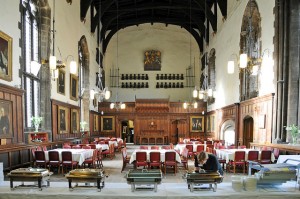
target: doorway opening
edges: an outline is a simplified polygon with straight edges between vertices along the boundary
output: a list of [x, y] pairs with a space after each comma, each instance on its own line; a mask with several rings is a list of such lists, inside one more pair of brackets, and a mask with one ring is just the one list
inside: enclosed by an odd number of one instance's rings
[[244, 118], [243, 123], [243, 145], [246, 145], [247, 148], [250, 148], [250, 143], [253, 142], [253, 129], [254, 121], [252, 117], [248, 116]]
[[124, 140], [126, 140], [126, 143], [134, 143], [134, 128], [133, 121], [131, 120], [125, 120], [121, 122], [121, 127], [122, 131], [121, 138]]

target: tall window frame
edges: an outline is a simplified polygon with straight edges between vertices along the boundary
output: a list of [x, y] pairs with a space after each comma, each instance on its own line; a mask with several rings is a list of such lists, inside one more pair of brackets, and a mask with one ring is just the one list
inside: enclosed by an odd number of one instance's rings
[[22, 74], [22, 86], [25, 91], [25, 119], [25, 128], [32, 128], [31, 116], [40, 116], [40, 74], [34, 76], [31, 72], [31, 61], [35, 61], [40, 63], [40, 51], [39, 47], [40, 41], [40, 31], [39, 14], [38, 5], [34, 4], [32, 0], [21, 0], [22, 20], [22, 55], [23, 59]]

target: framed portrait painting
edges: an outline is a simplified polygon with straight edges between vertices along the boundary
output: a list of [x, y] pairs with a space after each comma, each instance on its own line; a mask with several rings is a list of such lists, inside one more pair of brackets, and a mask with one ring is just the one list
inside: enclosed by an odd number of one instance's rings
[[110, 132], [115, 131], [115, 124], [114, 117], [112, 116], [102, 116], [101, 119], [101, 131], [106, 132]]
[[0, 101], [0, 138], [11, 138], [13, 137], [12, 132], [12, 103], [11, 101], [1, 100]]
[[12, 38], [6, 34], [4, 32], [0, 31], [0, 79], [2, 79], [8, 81], [12, 81]]
[[99, 124], [97, 123], [99, 123], [98, 119], [98, 115], [96, 114], [94, 114], [94, 132], [98, 132], [99, 130]]
[[70, 99], [77, 101], [78, 101], [78, 77], [75, 75], [71, 74], [70, 77]]
[[69, 131], [69, 121], [68, 123], [69, 115], [69, 109], [65, 107], [59, 106], [58, 107], [58, 133], [61, 134], [68, 133]]
[[77, 133], [81, 132], [78, 130], [80, 130], [79, 117], [79, 110], [77, 109], [71, 109], [71, 129], [70, 133]]
[[59, 72], [57, 82], [57, 92], [60, 94], [65, 95], [65, 71], [61, 69], [59, 69]]
[[202, 116], [191, 116], [190, 119], [190, 131], [193, 132], [203, 132], [204, 130], [204, 117]]

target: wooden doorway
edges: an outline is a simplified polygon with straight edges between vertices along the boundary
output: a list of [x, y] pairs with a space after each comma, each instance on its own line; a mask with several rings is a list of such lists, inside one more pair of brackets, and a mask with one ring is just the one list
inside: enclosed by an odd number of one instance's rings
[[246, 145], [247, 148], [250, 148], [250, 142], [253, 142], [253, 128], [254, 122], [252, 117], [246, 117], [243, 121], [243, 145]]

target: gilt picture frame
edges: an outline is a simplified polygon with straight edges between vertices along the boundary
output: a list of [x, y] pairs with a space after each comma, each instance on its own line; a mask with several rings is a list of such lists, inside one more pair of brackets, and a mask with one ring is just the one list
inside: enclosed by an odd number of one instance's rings
[[98, 114], [94, 114], [94, 132], [98, 132], [99, 130], [99, 125]]
[[75, 75], [74, 74], [70, 74], [70, 99], [75, 100], [73, 101], [78, 101], [78, 77]]
[[12, 40], [13, 42], [12, 37], [1, 31], [0, 32], [0, 79], [2, 79], [8, 81], [12, 81]]
[[101, 119], [101, 131], [104, 132], [114, 132], [115, 130], [115, 121], [114, 116], [102, 116]]
[[69, 131], [69, 109], [67, 108], [62, 106], [58, 106], [58, 124], [57, 122], [58, 129], [58, 133], [61, 134], [68, 133]]
[[204, 130], [204, 116], [191, 116], [190, 119], [190, 132], [203, 132]]
[[0, 100], [0, 138], [12, 138], [13, 136], [12, 131], [12, 126], [13, 120], [12, 122], [13, 117], [12, 108], [12, 101], [2, 100]]
[[57, 82], [57, 92], [60, 94], [65, 95], [65, 71], [61, 69], [59, 69], [59, 72]]
[[79, 115], [79, 110], [77, 109], [71, 109], [71, 129], [70, 133], [79, 133], [80, 131]]

